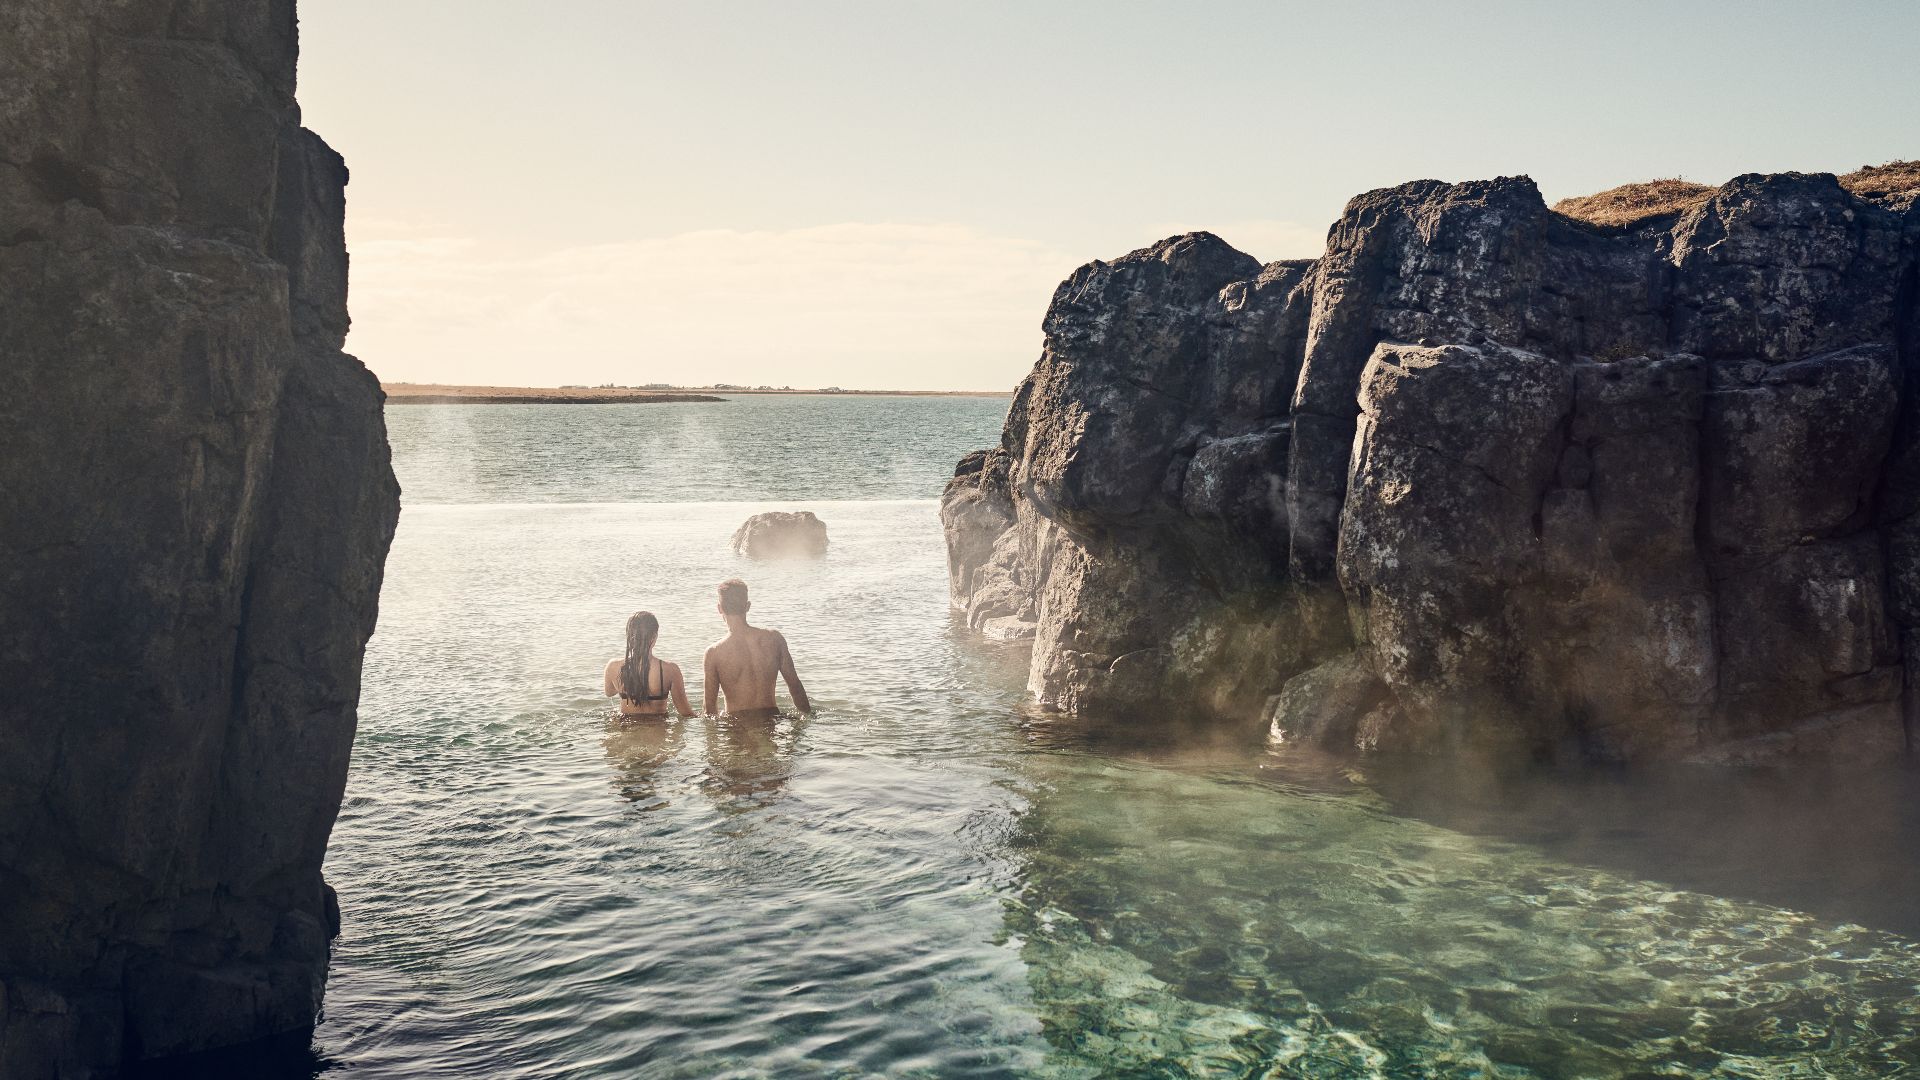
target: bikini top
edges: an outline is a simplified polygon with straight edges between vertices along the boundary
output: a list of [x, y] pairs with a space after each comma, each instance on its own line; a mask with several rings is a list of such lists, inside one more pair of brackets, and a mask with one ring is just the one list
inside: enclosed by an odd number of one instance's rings
[[[651, 662], [643, 680], [645, 689], [649, 692], [639, 696], [631, 695], [623, 691], [618, 695], [624, 700], [637, 702], [646, 701], [663, 701], [669, 697], [668, 689], [665, 685], [664, 662], [654, 658]], [[662, 688], [659, 694], [650, 693], [653, 682], [652, 676], [656, 665], [660, 667]]]

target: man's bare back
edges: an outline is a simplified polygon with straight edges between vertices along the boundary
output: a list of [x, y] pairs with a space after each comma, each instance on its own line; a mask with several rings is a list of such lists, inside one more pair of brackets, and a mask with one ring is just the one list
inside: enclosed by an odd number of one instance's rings
[[736, 580], [721, 585], [719, 611], [728, 622], [729, 634], [706, 651], [704, 670], [704, 710], [709, 716], [718, 713], [719, 697], [724, 694], [727, 712], [735, 715], [759, 713], [769, 714], [777, 710], [775, 677], [784, 678], [796, 710], [803, 713], [812, 711], [785, 638], [776, 631], [753, 627], [746, 622], [746, 585]]

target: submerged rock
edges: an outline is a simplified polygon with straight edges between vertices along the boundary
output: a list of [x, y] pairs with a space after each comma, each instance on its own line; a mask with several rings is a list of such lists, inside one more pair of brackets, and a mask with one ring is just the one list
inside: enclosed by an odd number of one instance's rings
[[0, 1076], [76, 1076], [311, 1028], [320, 1003], [337, 909], [320, 869], [346, 777], [363, 656], [398, 508], [376, 380], [341, 349], [347, 331], [343, 161], [300, 122], [293, 94], [296, 31], [292, 3], [214, 0], [162, 9], [82, 0], [11, 21], [0, 136], [0, 286], [10, 300], [0, 333], [11, 385], [0, 401], [0, 716], [8, 750], [0, 759]]
[[1016, 394], [998, 447], [964, 460], [943, 499], [954, 603], [981, 632], [1035, 639], [1029, 687], [1044, 706], [1076, 711], [1191, 710], [1321, 743], [1423, 751], [1468, 746], [1521, 755], [1756, 760], [1810, 753], [1884, 757], [1904, 748], [1908, 672], [1920, 669], [1920, 395], [1920, 218], [1909, 202], [1849, 191], [1829, 175], [1742, 176], [1666, 212], [1603, 228], [1549, 211], [1529, 179], [1409, 184], [1355, 198], [1317, 261], [1259, 265], [1210, 234], [1188, 234], [1077, 272], [1054, 294], [1041, 359]]
[[826, 553], [828, 542], [826, 526], [810, 511], [770, 512], [753, 515], [736, 530], [731, 542], [734, 553], [757, 559], [768, 558], [818, 557]]

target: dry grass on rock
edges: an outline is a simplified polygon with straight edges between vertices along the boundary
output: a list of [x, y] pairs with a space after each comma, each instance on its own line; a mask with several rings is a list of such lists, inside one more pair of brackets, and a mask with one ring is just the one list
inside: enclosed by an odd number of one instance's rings
[[[1707, 201], [1718, 188], [1675, 178], [1627, 184], [1584, 197], [1563, 199], [1552, 207], [1557, 213], [1587, 223], [1609, 227], [1627, 227], [1655, 218], [1681, 213]], [[1865, 167], [1837, 177], [1840, 184], [1854, 194], [1901, 210], [1920, 202], [1920, 160], [1906, 160]]]
[[1587, 196], [1564, 199], [1553, 205], [1554, 212], [1591, 224], [1610, 227], [1629, 226], [1653, 218], [1683, 212], [1708, 200], [1717, 188], [1676, 178], [1668, 178], [1623, 185]]
[[1920, 196], [1920, 160], [1891, 161], [1880, 166], [1866, 166], [1838, 178], [1841, 185], [1858, 196], [1903, 207], [1912, 205]]

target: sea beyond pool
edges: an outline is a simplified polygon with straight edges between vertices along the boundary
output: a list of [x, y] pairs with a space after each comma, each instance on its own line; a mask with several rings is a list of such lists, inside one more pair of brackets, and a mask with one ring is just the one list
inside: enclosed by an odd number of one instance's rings
[[[285, 1071], [345, 1077], [1779, 1077], [1920, 1075], [1920, 789], [1909, 772], [1486, 773], [1458, 765], [1306, 756], [1250, 733], [1207, 734], [1173, 715], [1125, 728], [1044, 715], [1024, 703], [1025, 648], [976, 640], [950, 614], [937, 497], [961, 454], [997, 442], [1006, 398], [783, 396], [663, 405], [441, 405], [388, 411], [404, 506], [367, 660], [356, 754], [326, 867], [345, 916], [312, 1054]], [[702, 649], [721, 633], [712, 586], [735, 575], [751, 583], [754, 621], [786, 632], [818, 713], [766, 727], [710, 720], [610, 727], [599, 682], [629, 613], [645, 607], [661, 618], [659, 653], [698, 677]], [[811, 509], [827, 523], [832, 547], [821, 561], [749, 563], [727, 548], [734, 528], [764, 509]]]

